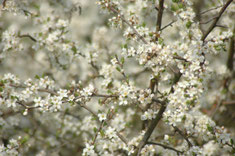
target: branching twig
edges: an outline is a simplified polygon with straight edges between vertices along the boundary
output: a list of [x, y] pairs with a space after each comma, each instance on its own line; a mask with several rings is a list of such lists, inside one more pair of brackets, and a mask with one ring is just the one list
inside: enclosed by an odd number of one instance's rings
[[220, 6], [215, 7], [204, 11], [198, 14], [200, 14], [200, 15], [204, 14], [213, 10], [215, 10], [222, 7], [224, 5], [220, 5]]
[[20, 39], [21, 38], [27, 37], [31, 39], [32, 41], [37, 42], [37, 40], [35, 38], [28, 34], [22, 34], [24, 35], [19, 35]]
[[224, 6], [222, 8], [212, 24], [210, 26], [203, 36], [202, 36], [201, 40], [204, 42], [206, 38], [216, 26], [217, 23], [222, 15], [226, 9], [230, 4], [233, 0], [228, 0]]
[[163, 104], [162, 105], [155, 119], [152, 120], [148, 128], [139, 144], [135, 151], [134, 156], [136, 155], [138, 156], [140, 153], [141, 149], [145, 146], [148, 141], [148, 140], [153, 132], [155, 128], [161, 119], [166, 108], [166, 104], [165, 103]]
[[161, 31], [167, 28], [168, 27], [173, 25], [176, 21], [177, 20], [175, 20], [171, 22], [165, 26], [160, 29], [160, 31]]
[[147, 144], [155, 145], [163, 147], [165, 149], [173, 150], [174, 151], [178, 154], [181, 154], [185, 152], [181, 151], [180, 151], [174, 148], [160, 143], [152, 142], [147, 142]]
[[119, 15], [123, 22], [127, 24], [134, 32], [138, 37], [138, 38], [144, 42], [145, 44], [149, 43], [144, 39], [144, 37], [139, 34], [137, 30], [132, 26], [134, 25], [132, 25], [125, 19], [123, 15], [120, 15], [120, 14], [116, 9], [111, 6], [107, 7], [112, 11], [118, 15]]
[[95, 143], [99, 132], [101, 131], [104, 124], [104, 122], [103, 120], [100, 124], [100, 126], [96, 133], [92, 143], [93, 146]]
[[[78, 104], [89, 112], [96, 117], [97, 121], [100, 121], [97, 119], [99, 119], [97, 114], [92, 110], [84, 104], [80, 103], [78, 103]], [[126, 140], [120, 133], [116, 131], [116, 135], [118, 136], [120, 140], [124, 142], [127, 146], [128, 144], [127, 138]], [[108, 123], [106, 124], [110, 126], [109, 122], [105, 122]]]
[[176, 131], [187, 141], [189, 147], [190, 147], [194, 146], [192, 144], [187, 137], [178, 127], [174, 126], [172, 126], [175, 130]]

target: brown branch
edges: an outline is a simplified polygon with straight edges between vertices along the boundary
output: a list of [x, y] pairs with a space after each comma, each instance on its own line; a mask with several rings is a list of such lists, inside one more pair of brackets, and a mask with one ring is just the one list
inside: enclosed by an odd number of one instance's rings
[[[37, 90], [40, 92], [45, 92], [49, 93], [53, 95], [58, 95], [55, 91], [47, 89], [41, 89], [43, 88]], [[10, 84], [11, 87], [20, 88], [27, 88], [27, 86], [20, 85]]]
[[177, 20], [175, 20], [171, 22], [159, 30], [161, 31], [167, 28], [168, 27], [173, 25], [176, 21]]
[[[138, 156], [143, 147], [145, 146], [148, 141], [148, 140], [152, 134], [155, 128], [161, 119], [166, 108], [166, 103], [164, 102], [161, 107], [155, 119], [152, 120], [148, 128], [143, 137], [143, 138], [138, 145], [138, 146], [135, 150], [134, 155], [136, 155]], [[163, 12], [164, 8], [164, 0], [159, 0], [158, 13], [157, 21], [156, 26], [156, 32], [155, 41], [159, 40], [158, 39], [158, 33], [161, 28]], [[153, 84], [153, 81], [151, 78], [150, 83], [150, 87], [152, 91], [152, 93], [157, 82], [157, 78], [156, 81], [155, 79]]]
[[17, 36], [21, 38], [22, 38], [26, 37], [31, 39], [32, 41], [37, 42], [37, 40], [35, 38], [28, 34], [24, 34], [22, 35]]
[[227, 68], [231, 71], [233, 71], [233, 67], [234, 59], [235, 45], [234, 47], [235, 43], [234, 39], [235, 37], [234, 38], [235, 32], [235, 25], [234, 23], [233, 34], [231, 38], [230, 38], [228, 50], [227, 66]]
[[225, 101], [221, 103], [224, 105], [234, 105], [235, 104], [235, 100], [231, 101]]
[[103, 120], [100, 124], [100, 126], [97, 132], [96, 133], [92, 143], [93, 146], [95, 143], [99, 132], [101, 131], [104, 124], [104, 122]]
[[135, 150], [134, 154], [132, 155], [136, 156], [136, 155], [138, 156], [140, 154], [141, 150], [146, 144], [148, 141], [148, 140], [153, 132], [155, 128], [161, 119], [166, 108], [166, 103], [162, 104], [162, 105], [155, 119], [152, 120], [149, 126], [142, 139]]
[[202, 37], [201, 40], [204, 42], [206, 38], [216, 26], [217, 23], [222, 15], [226, 9], [231, 3], [233, 0], [228, 0], [226, 4], [223, 6], [218, 15], [215, 19], [213, 23], [212, 23], [208, 29]]
[[3, 0], [3, 3], [2, 1], [3, 8], [5, 8], [7, 0]]
[[216, 7], [200, 12], [202, 13], [198, 13], [201, 15], [204, 14], [213, 10], [215, 10], [222, 7], [224, 5], [221, 5]]
[[[158, 14], [156, 28], [156, 34], [158, 34], [158, 33], [161, 29], [162, 19], [164, 7], [164, 0], [159, 0]], [[156, 42], [158, 39], [158, 35], [156, 35], [155, 40]]]
[[174, 148], [160, 143], [152, 142], [147, 142], [147, 144], [160, 146], [164, 148], [165, 149], [173, 150], [174, 151], [178, 154], [182, 154], [185, 152], [181, 151], [180, 151]]
[[188, 60], [182, 57], [178, 56], [173, 56], [174, 59], [181, 60], [186, 62], [190, 62]]
[[189, 147], [190, 147], [194, 146], [192, 144], [184, 133], [177, 127], [172, 125], [172, 126], [175, 130], [176, 131], [187, 141]]
[[[84, 104], [80, 103], [78, 103], [78, 104], [89, 112], [96, 117], [97, 121], [99, 121], [100, 122], [97, 114], [92, 110]], [[118, 136], [121, 141], [123, 141], [127, 146], [128, 144], [127, 138], [126, 140], [120, 133], [116, 131], [116, 135]], [[109, 122], [107, 120], [106, 124], [107, 122], [107, 125], [111, 126]]]
[[211, 22], [212, 21], [218, 17], [212, 17], [212, 18], [205, 22], [199, 22], [199, 24], [207, 24]]
[[231, 101], [225, 101], [221, 103], [224, 105], [234, 105], [235, 104], [235, 100]]
[[92, 96], [95, 97], [99, 97], [112, 98], [118, 98], [120, 96], [116, 95], [109, 95], [101, 94], [93, 93]]

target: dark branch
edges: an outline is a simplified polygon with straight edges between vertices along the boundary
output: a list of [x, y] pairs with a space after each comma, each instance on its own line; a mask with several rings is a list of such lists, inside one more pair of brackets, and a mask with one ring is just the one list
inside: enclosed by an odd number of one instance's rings
[[2, 5], [3, 5], [3, 9], [6, 5], [7, 0], [3, 0]]
[[235, 25], [234, 23], [233, 34], [231, 38], [230, 38], [228, 50], [227, 66], [227, 68], [231, 71], [233, 71], [234, 55], [235, 49], [234, 43], [235, 44], [234, 40], [235, 36], [234, 38], [235, 32]]
[[208, 29], [202, 37], [201, 40], [204, 42], [206, 38], [216, 26], [217, 23], [222, 15], [226, 9], [231, 3], [233, 0], [228, 0], [226, 4], [223, 6], [218, 15], [215, 19], [213, 23], [212, 23]]
[[175, 20], [171, 22], [159, 30], [161, 31], [168, 27], [174, 25], [172, 24], [176, 22], [176, 20]]
[[138, 37], [138, 38], [144, 42], [146, 45], [147, 43], [147, 41], [143, 38], [145, 37], [141, 36], [133, 26], [134, 25], [132, 25], [125, 19], [123, 15], [119, 15], [121, 14], [117, 11], [119, 10], [117, 10], [111, 6], [107, 7], [113, 12], [120, 16], [120, 17], [124, 23], [126, 23], [134, 32]]
[[159, 143], [151, 142], [147, 142], [147, 144], [155, 145], [163, 147], [165, 149], [173, 150], [174, 151], [178, 154], [182, 154], [183, 152], [184, 151], [180, 151], [172, 147]]
[[213, 10], [215, 10], [222, 7], [224, 5], [220, 5], [220, 6], [215, 7], [204, 11], [198, 14], [200, 14], [200, 15], [204, 14]]
[[[158, 34], [158, 33], [161, 29], [162, 21], [163, 12], [164, 8], [164, 0], [159, 0], [158, 14], [156, 28], [156, 34]], [[158, 40], [158, 36], [156, 35], [155, 40], [157, 41]]]
[[189, 147], [192, 147], [193, 146], [191, 142], [190, 142], [188, 138], [178, 127], [174, 126], [172, 126], [175, 130], [176, 131], [187, 141]]
[[30, 35], [29, 34], [25, 34], [23, 35], [19, 35], [20, 39], [21, 38], [27, 37], [31, 39], [32, 41], [37, 42], [37, 40]]
[[134, 156], [138, 155], [136, 156], [138, 156], [141, 150], [146, 144], [148, 141], [148, 140], [153, 132], [155, 128], [161, 119], [166, 108], [166, 104], [165, 103], [163, 104], [162, 105], [155, 119], [152, 120], [147, 130], [144, 135], [142, 140], [140, 142], [138, 146], [135, 151]]

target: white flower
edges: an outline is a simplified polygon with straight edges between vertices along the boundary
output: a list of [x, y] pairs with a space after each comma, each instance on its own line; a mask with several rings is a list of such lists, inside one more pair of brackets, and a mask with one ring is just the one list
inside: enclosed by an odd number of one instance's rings
[[69, 102], [72, 102], [75, 98], [75, 96], [74, 95], [70, 95], [68, 99]]
[[59, 19], [56, 24], [56, 26], [60, 28], [63, 27], [67, 27], [68, 25], [68, 21], [67, 20]]
[[50, 100], [50, 104], [52, 104], [50, 108], [51, 111], [55, 111], [55, 112], [59, 110], [61, 110], [62, 106], [62, 101], [60, 100], [62, 100], [60, 96], [52, 96], [54, 97], [50, 97], [49, 102]]
[[84, 90], [80, 91], [81, 95], [85, 97], [91, 96], [92, 95], [94, 90], [94, 86], [91, 84], [87, 87], [82, 89]]
[[114, 128], [110, 127], [108, 127], [107, 131], [106, 129], [106, 134], [109, 138], [110, 139], [116, 137], [116, 133]]
[[58, 93], [61, 98], [68, 97], [68, 91], [64, 89], [60, 89], [58, 92]]
[[34, 99], [35, 107], [43, 107], [45, 102], [45, 101], [40, 98], [42, 97], [37, 97]]
[[106, 119], [106, 114], [104, 113], [100, 113], [99, 115], [98, 113], [99, 120], [102, 121], [106, 120], [107, 118]]
[[91, 156], [96, 155], [94, 149], [94, 145], [89, 145], [91, 144], [86, 143], [86, 147], [83, 151], [83, 155], [82, 153], [83, 156], [88, 156], [86, 155]]
[[154, 119], [157, 113], [158, 112], [155, 112], [151, 109], [149, 109], [141, 116], [141, 120], [150, 120]]

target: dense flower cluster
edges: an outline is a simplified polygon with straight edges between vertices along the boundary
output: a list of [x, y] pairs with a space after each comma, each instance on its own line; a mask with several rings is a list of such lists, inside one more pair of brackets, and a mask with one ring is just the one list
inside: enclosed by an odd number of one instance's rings
[[78, 0], [56, 1], [52, 0], [32, 1], [2, 0], [0, 10], [0, 47], [0, 155], [34, 155], [38, 156], [55, 155], [73, 155], [94, 156], [103, 155], [107, 156], [118, 155], [147, 156], [152, 155], [204, 155], [208, 156], [219, 155], [235, 155], [234, 130], [234, 107], [235, 82], [234, 77], [234, 40], [235, 26], [233, 22], [235, 3], [231, 0], [211, 2], [212, 1], [178, 0], [167, 1], [161, 0], [96, 0]]

